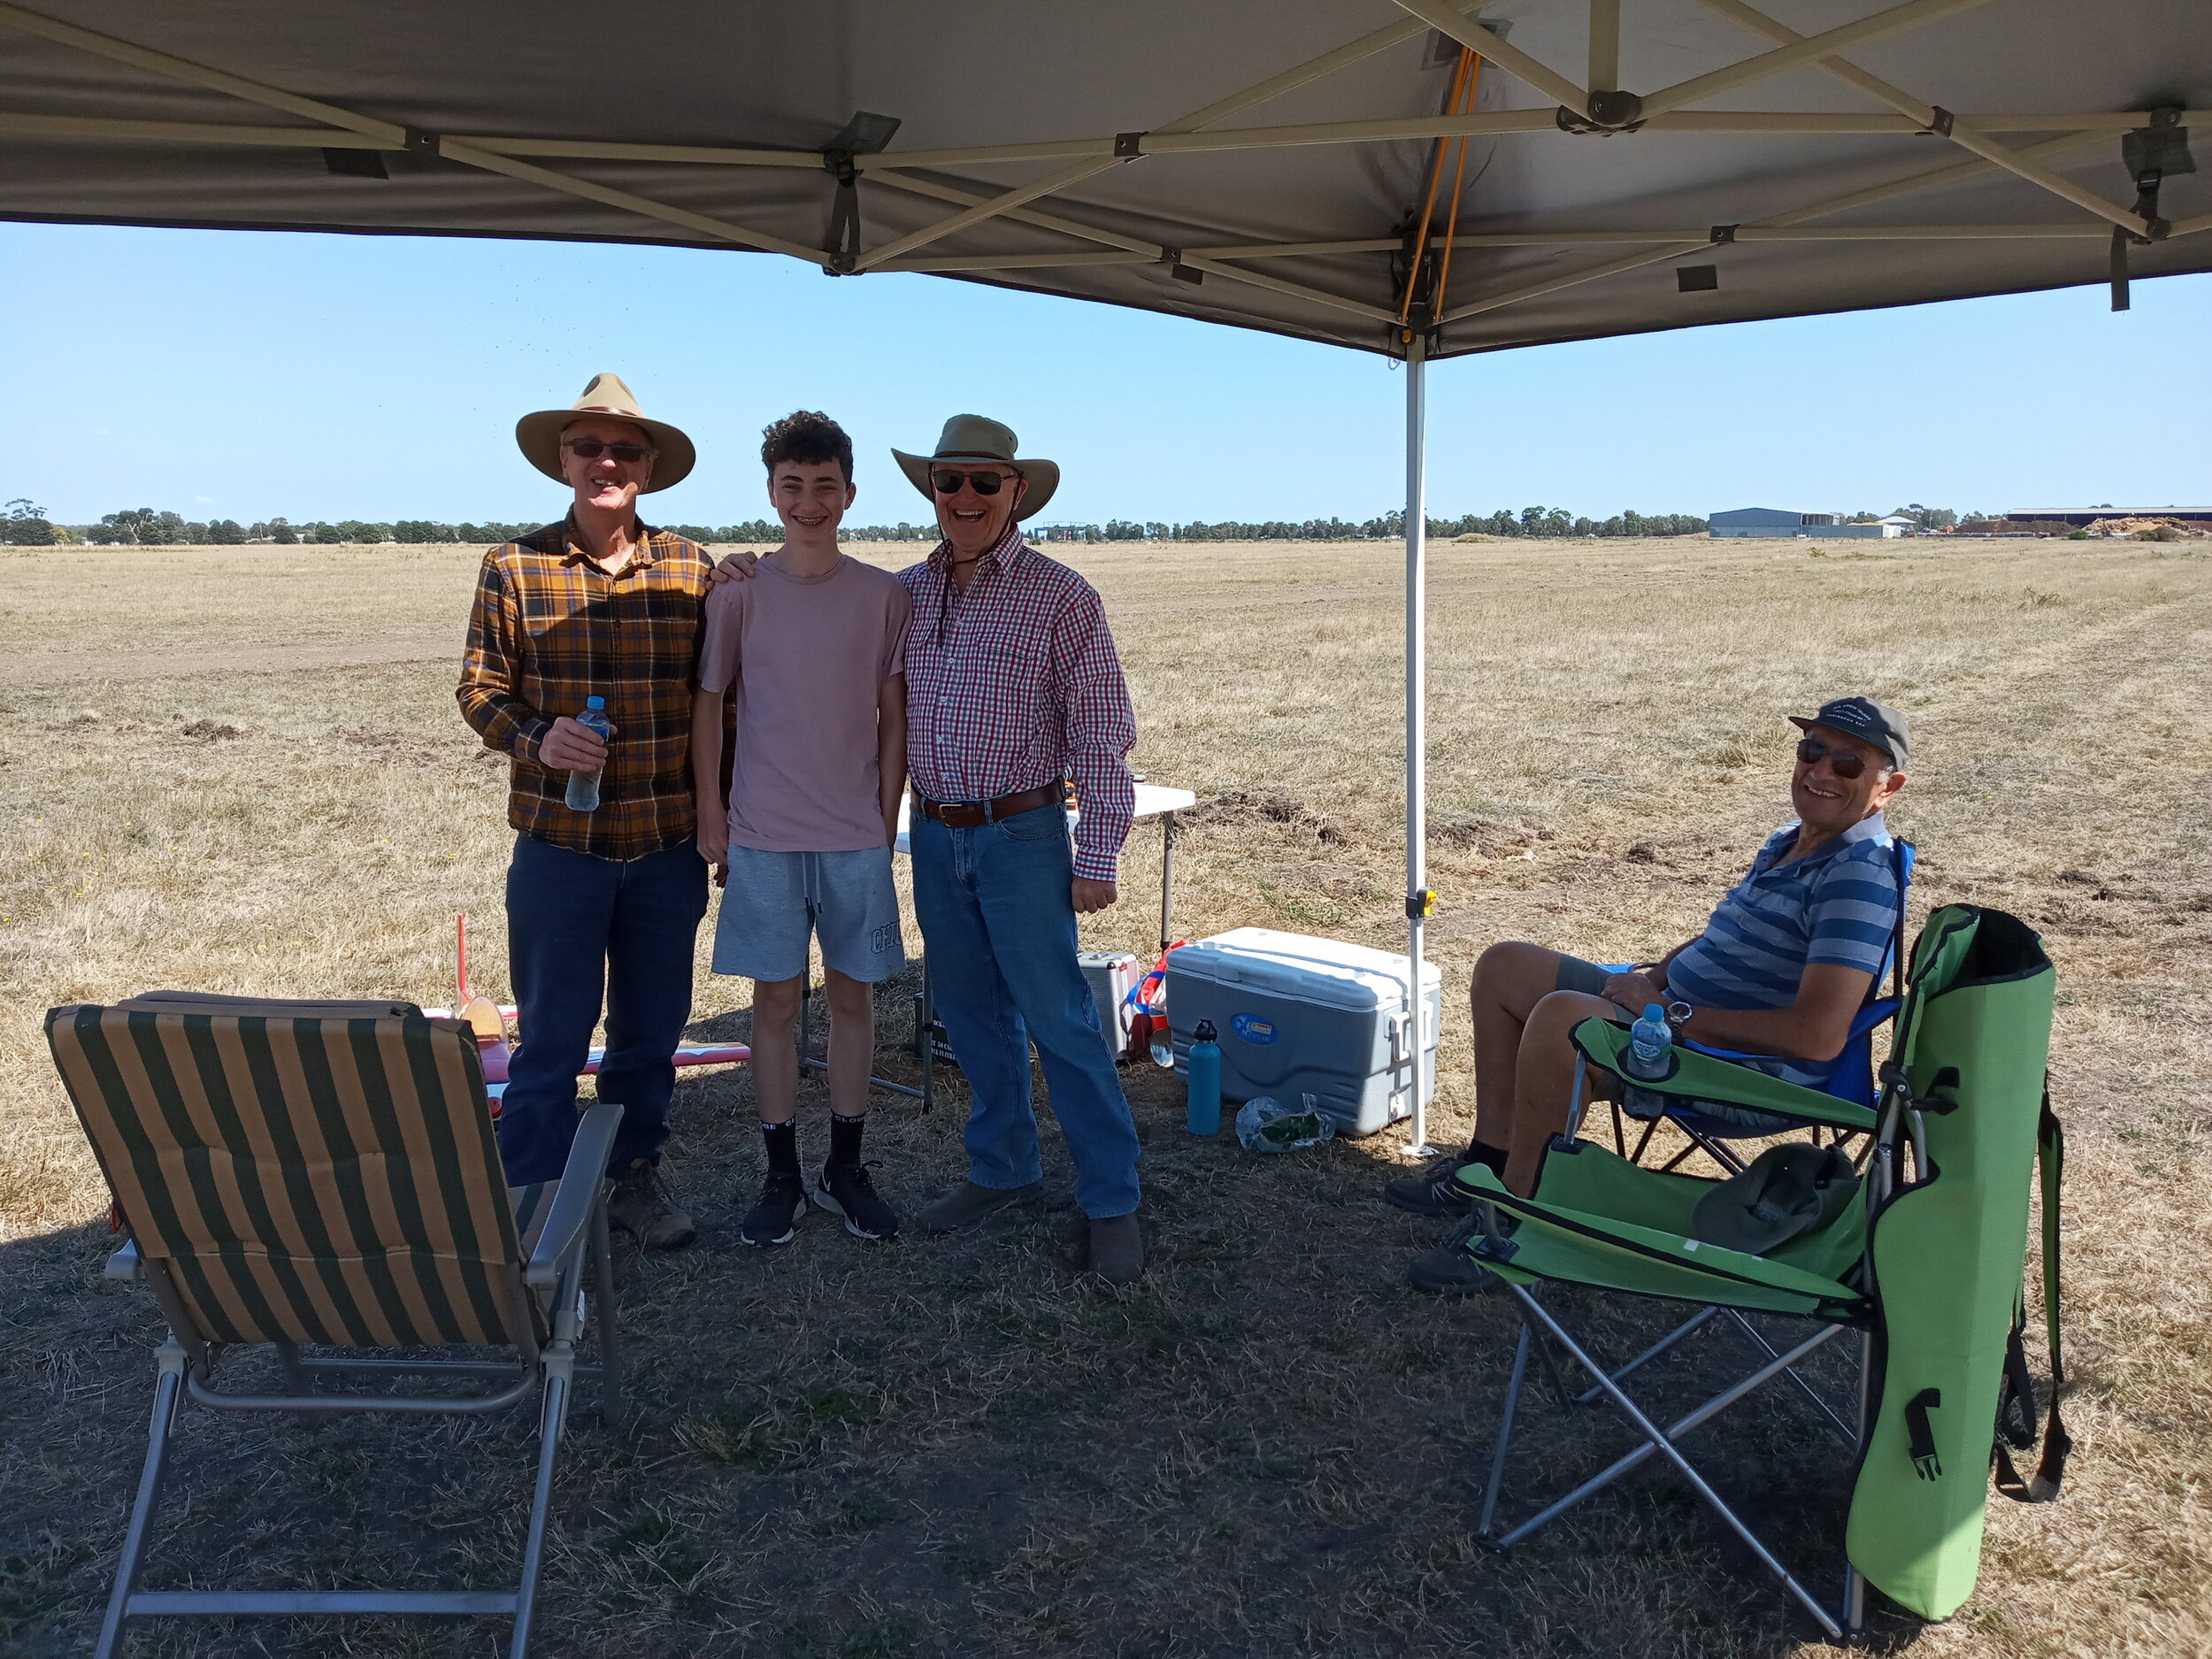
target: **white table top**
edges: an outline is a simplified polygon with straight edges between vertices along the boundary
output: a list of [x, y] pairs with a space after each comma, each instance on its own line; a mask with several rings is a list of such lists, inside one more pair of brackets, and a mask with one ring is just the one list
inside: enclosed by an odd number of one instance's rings
[[[1155, 818], [1194, 805], [1197, 798], [1193, 792], [1141, 782], [1134, 785], [1134, 820], [1141, 820]], [[895, 845], [895, 851], [902, 854], [909, 853], [909, 826], [910, 815], [910, 796], [902, 798], [899, 823], [899, 832]], [[1071, 826], [1079, 817], [1079, 813], [1070, 813]]]

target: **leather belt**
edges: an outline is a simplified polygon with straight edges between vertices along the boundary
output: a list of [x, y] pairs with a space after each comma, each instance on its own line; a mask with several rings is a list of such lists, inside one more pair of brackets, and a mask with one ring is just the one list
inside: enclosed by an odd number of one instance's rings
[[1065, 783], [1057, 781], [986, 802], [950, 803], [935, 803], [918, 795], [917, 802], [924, 818], [954, 827], [974, 827], [1064, 801]]

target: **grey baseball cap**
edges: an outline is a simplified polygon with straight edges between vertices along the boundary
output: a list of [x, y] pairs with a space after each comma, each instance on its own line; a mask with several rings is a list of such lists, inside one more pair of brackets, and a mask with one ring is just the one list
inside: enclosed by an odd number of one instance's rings
[[1908, 766], [1910, 733], [1905, 717], [1900, 711], [1866, 697], [1857, 695], [1825, 702], [1813, 717], [1788, 717], [1801, 730], [1819, 725], [1876, 745], [1889, 754], [1896, 769], [1902, 771]]

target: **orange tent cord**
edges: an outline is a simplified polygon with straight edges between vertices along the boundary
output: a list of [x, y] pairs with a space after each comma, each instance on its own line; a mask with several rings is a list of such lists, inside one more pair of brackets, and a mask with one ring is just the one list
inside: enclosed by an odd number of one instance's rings
[[[1442, 164], [1448, 139], [1437, 139], [1420, 224], [1414, 243], [1415, 254], [1409, 273], [1399, 319], [1402, 327], [1409, 317], [1411, 302], [1426, 243], [1437, 188], [1440, 181]], [[1446, 105], [1448, 113], [1459, 113], [1457, 107], [1474, 54], [1463, 46]]]
[[[1454, 182], [1437, 289], [1436, 314], [1440, 317], [1444, 311], [1453, 249], [1460, 208], [1464, 167], [1471, 135], [1463, 134], [1458, 138]], [[1471, 111], [1476, 102], [1482, 59], [1476, 56], [1469, 80], [1463, 112]]]

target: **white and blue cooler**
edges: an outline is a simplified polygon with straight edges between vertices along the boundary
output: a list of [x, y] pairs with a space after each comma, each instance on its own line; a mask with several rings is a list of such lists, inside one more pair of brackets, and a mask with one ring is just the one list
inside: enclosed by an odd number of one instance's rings
[[[1240, 1102], [1264, 1094], [1294, 1110], [1310, 1093], [1343, 1133], [1365, 1136], [1410, 1115], [1410, 1019], [1406, 994], [1407, 957], [1340, 941], [1260, 928], [1240, 928], [1176, 949], [1167, 957], [1165, 995], [1177, 1071], [1184, 1071], [1192, 1034], [1201, 1020], [1212, 1022], [1223, 1053], [1223, 1098]], [[1423, 963], [1422, 983], [1426, 1012], [1420, 1080], [1424, 1101], [1432, 1099], [1440, 1004], [1440, 974], [1434, 963]]]

